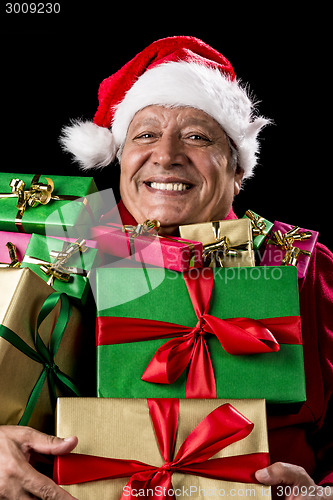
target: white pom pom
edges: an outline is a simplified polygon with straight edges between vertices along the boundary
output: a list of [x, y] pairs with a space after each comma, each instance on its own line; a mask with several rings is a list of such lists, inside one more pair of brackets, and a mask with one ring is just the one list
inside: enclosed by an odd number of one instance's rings
[[70, 126], [64, 127], [60, 138], [60, 142], [64, 150], [72, 154], [83, 170], [87, 170], [93, 168], [97, 168], [106, 166], [114, 160], [117, 149], [115, 145], [111, 131], [105, 127], [101, 127], [89, 121], [83, 121], [77, 120]]

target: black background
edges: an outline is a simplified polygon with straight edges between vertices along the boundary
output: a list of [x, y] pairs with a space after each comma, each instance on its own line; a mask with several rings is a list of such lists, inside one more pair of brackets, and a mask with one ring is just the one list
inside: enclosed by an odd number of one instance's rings
[[[331, 47], [329, 25], [330, 14], [319, 3], [297, 8], [297, 4], [242, 2], [214, 3], [199, 1], [189, 3], [153, 2], [80, 2], [60, 0], [61, 14], [6, 14], [6, 1], [1, 4], [1, 59], [2, 171], [78, 175], [78, 169], [61, 150], [57, 140], [61, 129], [72, 118], [92, 119], [98, 105], [97, 94], [99, 83], [117, 70], [147, 45], [156, 39], [176, 35], [192, 35], [202, 39], [225, 55], [233, 64], [237, 77], [250, 84], [250, 89], [260, 102], [260, 113], [274, 120], [274, 124], [262, 132], [260, 163], [253, 179], [247, 181], [234, 206], [240, 217], [248, 207], [271, 220], [277, 220], [319, 231], [321, 242], [333, 249], [331, 213], [332, 199], [331, 189], [332, 161], [330, 157], [331, 133]], [[99, 189], [111, 187], [117, 178], [116, 169], [107, 168], [93, 173]]]

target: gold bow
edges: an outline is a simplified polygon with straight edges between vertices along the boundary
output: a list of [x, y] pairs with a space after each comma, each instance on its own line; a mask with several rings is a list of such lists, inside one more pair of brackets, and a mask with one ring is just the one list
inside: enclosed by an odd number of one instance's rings
[[55, 258], [57, 262], [52, 263], [26, 255], [23, 262], [35, 264], [41, 264], [40, 269], [50, 278], [47, 282], [48, 285], [52, 286], [55, 279], [65, 282], [69, 282], [71, 274], [87, 277], [88, 275], [87, 271], [75, 267], [67, 266], [66, 263], [77, 252], [84, 253], [88, 248], [84, 239], [79, 239], [72, 243], [64, 243], [63, 251], [50, 251], [50, 257]]
[[39, 182], [40, 174], [35, 174], [33, 178], [29, 189], [25, 190], [25, 182], [19, 179], [12, 179], [9, 185], [11, 186], [12, 195], [17, 196], [18, 200], [16, 206], [19, 211], [21, 218], [27, 207], [27, 206], [34, 207], [38, 204], [46, 205], [52, 198], [52, 192], [54, 188], [54, 183], [50, 178], [46, 178], [47, 182], [47, 185]]
[[296, 266], [298, 262], [298, 258], [300, 254], [311, 256], [311, 251], [302, 250], [298, 247], [293, 245], [295, 241], [304, 241], [309, 239], [312, 237], [312, 233], [308, 231], [301, 232], [299, 226], [295, 226], [287, 232], [283, 233], [279, 230], [272, 234], [272, 239], [268, 240], [268, 244], [272, 244], [280, 247], [286, 252], [284, 257], [280, 265], [289, 265]]
[[158, 232], [160, 228], [160, 222], [157, 220], [152, 220], [148, 219], [142, 224], [138, 224], [137, 226], [129, 225], [125, 225], [122, 227], [122, 231], [128, 233], [129, 238], [130, 252], [130, 258], [135, 253], [134, 238], [140, 235], [150, 235], [170, 240], [185, 244], [187, 245], [190, 253], [189, 256], [189, 262], [193, 257], [193, 253], [195, 248], [194, 244], [187, 242], [182, 239], [177, 239], [173, 237], [169, 237], [165, 235], [159, 235]]
[[246, 210], [245, 214], [250, 220], [252, 226], [252, 230], [253, 236], [257, 236], [262, 235], [266, 236], [267, 234], [266, 227], [266, 223], [264, 219], [264, 218], [259, 215], [257, 215], [253, 212], [250, 210]]
[[126, 225], [122, 227], [123, 232], [128, 232], [129, 236], [131, 237], [135, 237], [140, 235], [157, 234], [160, 228], [160, 222], [156, 220], [152, 220], [148, 219], [142, 224], [138, 224], [137, 226], [130, 225]]
[[135, 252], [134, 238], [140, 235], [153, 235], [158, 236], [158, 232], [160, 228], [160, 221], [147, 219], [143, 224], [138, 224], [137, 226], [129, 225], [125, 225], [122, 227], [122, 231], [128, 233], [129, 238], [130, 254], [130, 258]]
[[8, 248], [9, 256], [11, 261], [9, 264], [1, 263], [0, 264], [0, 268], [7, 267], [11, 267], [16, 268], [20, 267], [20, 263], [17, 257], [16, 250], [16, 248], [14, 244], [10, 242], [7, 242], [6, 244], [7, 250]]
[[236, 245], [231, 247], [229, 238], [226, 236], [224, 236], [215, 242], [203, 245], [203, 263], [210, 262], [209, 267], [224, 267], [223, 261], [227, 258], [232, 257], [237, 257], [240, 251], [244, 251], [248, 250], [248, 243]]
[[232, 257], [236, 257], [239, 255], [239, 251], [244, 251], [248, 250], [248, 242], [242, 244], [230, 246], [230, 241], [228, 237], [220, 235], [221, 229], [219, 221], [212, 221], [211, 224], [212, 229], [216, 241], [211, 243], [205, 244], [203, 246], [203, 263], [209, 262], [209, 267], [224, 267], [223, 261], [227, 258]]

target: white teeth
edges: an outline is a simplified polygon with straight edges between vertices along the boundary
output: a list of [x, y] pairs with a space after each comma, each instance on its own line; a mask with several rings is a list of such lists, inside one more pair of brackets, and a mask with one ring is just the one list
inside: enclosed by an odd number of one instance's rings
[[190, 187], [188, 184], [180, 183], [165, 183], [151, 182], [149, 187], [160, 190], [177, 191], [185, 191]]

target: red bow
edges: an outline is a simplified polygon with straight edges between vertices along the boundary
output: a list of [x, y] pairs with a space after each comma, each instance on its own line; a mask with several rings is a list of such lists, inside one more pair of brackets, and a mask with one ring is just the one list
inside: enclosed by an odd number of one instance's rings
[[279, 350], [279, 344], [275, 337], [281, 342], [301, 344], [301, 331], [300, 318], [296, 316], [256, 320], [249, 318], [237, 318], [221, 319], [208, 314], [214, 281], [213, 269], [206, 268], [204, 275], [200, 273], [198, 277], [191, 277], [191, 273], [184, 273], [184, 278], [198, 321], [194, 328], [160, 321], [132, 318], [104, 317], [97, 318], [97, 345], [111, 344], [127, 342], [140, 341], [157, 338], [177, 337], [167, 342], [158, 349], [142, 376], [143, 380], [155, 383], [172, 384], [185, 370], [189, 366], [186, 388], [186, 398], [216, 398], [216, 386], [213, 368], [205, 338], [206, 334], [213, 334], [218, 338], [224, 350], [233, 355], [244, 355], [274, 352]]
[[148, 399], [149, 410], [160, 451], [165, 463], [160, 467], [152, 466], [138, 461], [107, 458], [71, 453], [64, 456], [57, 456], [55, 464], [54, 479], [58, 484], [66, 485], [105, 479], [112, 479], [131, 476], [123, 491], [122, 499], [126, 498], [135, 499], [131, 491], [147, 490], [155, 492], [150, 498], [156, 500], [161, 497], [161, 491], [167, 492], [172, 489], [171, 477], [174, 472], [189, 474], [222, 480], [249, 483], [257, 482], [254, 476], [255, 471], [269, 465], [269, 454], [265, 452], [221, 458], [209, 459], [214, 455], [229, 445], [248, 436], [255, 425], [229, 404], [221, 405], [204, 418], [185, 440], [173, 459], [178, 424], [179, 404], [179, 399]]

